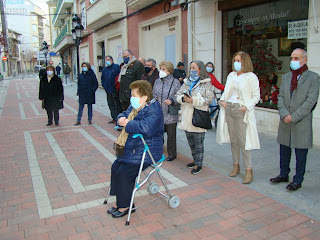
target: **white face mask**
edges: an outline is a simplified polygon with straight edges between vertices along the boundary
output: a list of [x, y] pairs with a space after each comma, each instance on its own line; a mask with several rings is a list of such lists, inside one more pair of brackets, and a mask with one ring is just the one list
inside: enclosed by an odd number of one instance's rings
[[165, 78], [167, 75], [167, 73], [161, 70], [159, 72], [159, 77], [161, 78]]
[[47, 75], [50, 76], [54, 75], [53, 74], [53, 71], [47, 71]]

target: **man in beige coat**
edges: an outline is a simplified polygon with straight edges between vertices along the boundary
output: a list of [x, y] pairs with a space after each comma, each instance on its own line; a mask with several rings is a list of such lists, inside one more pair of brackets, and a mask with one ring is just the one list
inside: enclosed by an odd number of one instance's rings
[[302, 49], [296, 49], [292, 52], [290, 66], [292, 71], [283, 76], [278, 99], [278, 109], [280, 117], [280, 122], [278, 132], [278, 142], [280, 145], [280, 175], [270, 179], [271, 182], [276, 183], [289, 181], [290, 164], [291, 154], [291, 149], [294, 148], [296, 157], [296, 174], [293, 178], [293, 180], [286, 188], [292, 191], [299, 189], [304, 178], [308, 149], [312, 147], [313, 141], [312, 118], [312, 112], [317, 102], [319, 95], [319, 75], [314, 72], [308, 70], [307, 64], [307, 52]]

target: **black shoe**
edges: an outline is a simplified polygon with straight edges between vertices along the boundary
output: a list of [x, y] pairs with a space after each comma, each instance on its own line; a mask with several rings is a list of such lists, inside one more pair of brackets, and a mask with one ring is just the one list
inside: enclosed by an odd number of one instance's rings
[[295, 191], [299, 189], [300, 187], [301, 189], [301, 184], [297, 184], [296, 182], [292, 182], [288, 185], [287, 185], [286, 189], [293, 191]]
[[116, 207], [118, 208], [112, 207], [108, 209], [107, 212], [108, 214], [112, 214], [113, 213], [119, 209], [120, 208]]
[[[128, 209], [123, 212], [122, 212], [118, 210], [112, 213], [112, 217], [115, 218], [119, 218], [124, 216], [128, 214], [129, 211], [129, 207]], [[135, 212], [135, 209], [134, 209], [130, 212], [133, 213]], [[131, 207], [134, 208], [134, 207], [135, 206]]]
[[59, 124], [59, 122], [56, 122], [55, 125], [58, 126]]
[[288, 177], [284, 178], [279, 175], [277, 177], [269, 179], [271, 180], [269, 181], [273, 183], [288, 182], [289, 180], [289, 178]]
[[48, 126], [52, 125], [52, 123], [47, 123], [46, 126]]
[[114, 120], [112, 120], [108, 122], [109, 124], [116, 123], [116, 121]]
[[194, 168], [195, 164], [194, 162], [187, 164], [187, 167], [190, 168]]
[[199, 173], [202, 169], [202, 167], [200, 166], [195, 166], [191, 171], [191, 173], [195, 175]]
[[177, 158], [175, 157], [177, 156], [167, 156], [169, 157], [165, 160], [168, 161], [172, 161]]
[[81, 123], [82, 122], [78, 121], [74, 124], [74, 126], [81, 125]]
[[92, 121], [90, 120], [88, 120], [88, 125], [91, 125], [92, 123]]

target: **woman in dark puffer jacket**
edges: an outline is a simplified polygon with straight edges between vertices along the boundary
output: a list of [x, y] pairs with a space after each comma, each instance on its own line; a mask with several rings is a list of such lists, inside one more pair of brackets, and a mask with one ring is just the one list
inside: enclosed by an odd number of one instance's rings
[[[160, 160], [163, 152], [163, 142], [164, 124], [162, 108], [157, 100], [153, 99], [151, 84], [143, 80], [139, 80], [130, 84], [131, 94], [132, 96], [130, 100], [131, 104], [126, 111], [118, 115], [117, 120], [117, 125], [124, 127], [115, 143], [115, 148], [117, 155], [117, 159], [113, 164], [111, 170], [111, 185], [110, 196], [116, 196], [116, 204], [106, 212], [110, 213], [115, 218], [122, 217], [128, 214], [130, 202], [136, 178], [138, 174], [140, 165], [145, 147], [141, 139], [139, 138], [133, 138], [133, 134], [142, 134], [148, 146], [155, 161]], [[148, 154], [146, 154], [144, 165], [144, 169], [152, 164], [152, 160]]]

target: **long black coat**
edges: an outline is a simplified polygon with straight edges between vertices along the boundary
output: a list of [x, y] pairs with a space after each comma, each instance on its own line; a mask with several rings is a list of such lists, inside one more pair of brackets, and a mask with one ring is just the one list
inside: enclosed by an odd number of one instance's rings
[[78, 90], [79, 100], [79, 104], [95, 104], [95, 93], [98, 87], [98, 82], [95, 74], [91, 68], [90, 70], [86, 72], [82, 72], [79, 77], [78, 82]]
[[131, 63], [128, 67], [126, 71], [126, 74], [121, 76], [120, 86], [120, 90], [119, 94], [120, 96], [120, 100], [124, 102], [130, 102], [131, 92], [130, 87], [129, 87], [131, 83], [137, 80], [141, 80], [142, 75], [145, 73], [144, 67], [142, 63], [140, 61], [136, 60], [135, 61]]
[[48, 82], [47, 76], [46, 73], [43, 77], [42, 75], [40, 79], [39, 90], [39, 98], [40, 100], [44, 100], [44, 108], [49, 111], [55, 111], [63, 108], [63, 104], [64, 96], [62, 82], [60, 78], [56, 75], [54, 75], [49, 83]]

